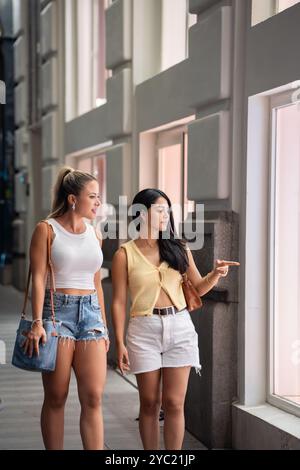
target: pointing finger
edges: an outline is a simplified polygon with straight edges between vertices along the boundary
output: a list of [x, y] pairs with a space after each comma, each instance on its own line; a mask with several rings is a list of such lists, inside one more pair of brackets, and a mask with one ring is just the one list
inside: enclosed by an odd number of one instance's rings
[[217, 263], [220, 265], [227, 266], [238, 266], [241, 264], [238, 262], [234, 261], [218, 260], [217, 259]]

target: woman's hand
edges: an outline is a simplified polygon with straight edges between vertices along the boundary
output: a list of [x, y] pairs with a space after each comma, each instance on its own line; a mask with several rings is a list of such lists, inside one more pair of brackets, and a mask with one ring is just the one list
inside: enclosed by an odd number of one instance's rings
[[233, 261], [229, 261], [221, 260], [217, 259], [215, 263], [215, 267], [213, 271], [211, 272], [215, 275], [217, 275], [220, 277], [226, 277], [229, 271], [229, 266], [238, 266], [241, 264], [238, 262]]
[[22, 346], [23, 348], [24, 354], [29, 354], [27, 355], [31, 358], [34, 352], [38, 357], [39, 355], [39, 344], [40, 340], [42, 341], [42, 345], [44, 345], [47, 341], [47, 337], [46, 332], [42, 325], [36, 323], [32, 325], [32, 329], [27, 333], [27, 338], [23, 344]]
[[124, 343], [117, 346], [117, 354], [118, 366], [122, 374], [123, 376], [124, 374], [124, 372], [130, 370], [130, 366], [127, 348], [125, 347]]

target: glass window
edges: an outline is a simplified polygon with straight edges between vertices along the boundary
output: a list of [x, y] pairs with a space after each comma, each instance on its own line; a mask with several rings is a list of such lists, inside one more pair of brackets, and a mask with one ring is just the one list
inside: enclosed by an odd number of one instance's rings
[[288, 8], [289, 8], [297, 3], [299, 3], [300, 0], [277, 0], [277, 10], [276, 12], [278, 13]]
[[40, 61], [41, 61], [39, 44], [40, 44], [40, 5], [35, 2], [30, 2], [28, 6], [30, 16], [30, 20], [28, 23], [28, 39], [29, 43], [28, 52], [28, 68], [29, 78], [28, 82], [29, 88], [29, 124], [34, 125], [41, 119], [41, 110], [39, 97], [40, 95]]
[[191, 14], [189, 12], [189, 2], [185, 0], [162, 0], [162, 29], [161, 52], [161, 71], [165, 70], [187, 58], [188, 54], [188, 30], [197, 20], [197, 15]]
[[105, 40], [106, 36], [105, 29], [105, 12], [112, 0], [66, 0], [65, 5], [66, 12], [65, 31], [66, 75], [66, 100], [65, 104], [66, 116], [66, 122], [89, 111], [94, 108], [100, 106], [106, 102], [106, 80], [112, 74], [106, 69], [105, 62]]
[[[188, 57], [188, 33], [189, 29], [197, 20], [197, 15], [190, 14], [188, 8], [189, 4], [188, 0], [138, 0], [135, 5], [134, 20], [134, 30], [133, 53], [135, 63], [133, 80], [136, 85], [152, 77], [184, 60]], [[143, 18], [147, 18], [146, 23]]]
[[93, 167], [93, 174], [98, 180], [100, 189], [101, 199], [102, 204], [106, 204], [106, 196], [107, 192], [106, 185], [106, 159], [105, 155], [101, 155], [94, 158]]
[[189, 201], [187, 197], [187, 136], [187, 131], [185, 127], [180, 129], [161, 132], [158, 136], [158, 188], [165, 192], [169, 197], [174, 207], [174, 221], [177, 231], [181, 221], [185, 220], [189, 212], [193, 212], [194, 208], [194, 201]]
[[92, 171], [92, 158], [83, 158], [79, 160], [78, 163], [77, 169], [80, 171], [90, 173], [91, 175]]
[[111, 76], [111, 72], [107, 70], [105, 65], [106, 59], [105, 52], [106, 48], [105, 41], [106, 36], [105, 29], [105, 11], [111, 2], [108, 0], [94, 0], [93, 7], [93, 48], [93, 97], [92, 99], [95, 106], [100, 106], [106, 102], [106, 81], [109, 76]]
[[298, 411], [300, 415], [300, 293], [299, 289], [300, 281], [300, 111], [299, 104], [289, 104], [272, 108], [273, 135], [271, 185], [271, 262], [270, 297], [271, 313], [270, 372], [270, 391], [271, 397], [278, 397], [282, 403], [298, 405]]
[[287, 9], [300, 2], [300, 0], [252, 0], [252, 26], [266, 20], [272, 16], [281, 12]]
[[101, 202], [102, 204], [106, 204], [106, 154], [101, 154], [99, 155], [85, 157], [87, 156], [76, 158], [75, 156], [73, 161], [68, 162], [73, 165], [77, 169], [81, 171], [89, 173], [96, 177], [99, 183], [99, 187]]

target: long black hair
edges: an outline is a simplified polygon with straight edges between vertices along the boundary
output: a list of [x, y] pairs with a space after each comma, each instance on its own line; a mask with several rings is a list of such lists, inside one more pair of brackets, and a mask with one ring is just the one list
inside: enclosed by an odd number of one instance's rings
[[[164, 237], [164, 232], [160, 231], [159, 234], [158, 242], [160, 257], [160, 261], [166, 261], [173, 269], [177, 270], [181, 273], [184, 273], [187, 269], [189, 265], [186, 249], [186, 241], [183, 239], [175, 238], [176, 232], [175, 233], [174, 221], [171, 202], [167, 195], [161, 190], [151, 188], [147, 188], [136, 194], [132, 202], [132, 207], [136, 204], [144, 205], [148, 210], [155, 203], [159, 197], [163, 197], [167, 201], [169, 208], [169, 221], [166, 229], [167, 237]], [[141, 216], [138, 210], [133, 216], [133, 221]], [[135, 227], [139, 230], [139, 224]]]

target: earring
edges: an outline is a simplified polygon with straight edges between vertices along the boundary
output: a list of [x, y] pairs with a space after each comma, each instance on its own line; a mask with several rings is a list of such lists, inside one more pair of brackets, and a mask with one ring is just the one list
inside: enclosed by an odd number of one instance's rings
[[75, 201], [72, 206], [72, 210], [75, 211]]

